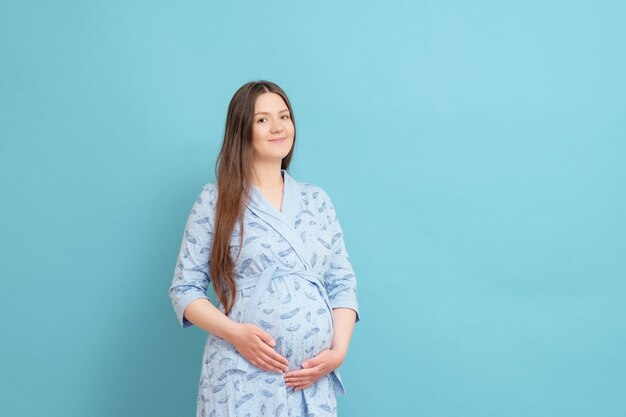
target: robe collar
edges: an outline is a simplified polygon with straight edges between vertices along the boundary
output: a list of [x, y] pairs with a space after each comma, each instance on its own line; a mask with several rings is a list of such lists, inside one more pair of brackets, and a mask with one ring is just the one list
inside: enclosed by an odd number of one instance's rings
[[282, 236], [290, 245], [300, 260], [305, 270], [312, 270], [309, 260], [311, 255], [296, 232], [295, 225], [295, 219], [301, 207], [302, 197], [299, 183], [294, 179], [283, 169], [280, 170], [284, 180], [283, 197], [281, 211], [277, 210], [264, 196], [260, 190], [256, 186], [252, 184], [251, 189], [251, 193], [247, 208], [268, 224]]
[[283, 223], [293, 229], [297, 213], [300, 208], [301, 198], [300, 188], [298, 183], [294, 178], [289, 175], [285, 169], [281, 169], [281, 174], [284, 180], [283, 195], [281, 210], [280, 212], [269, 202], [256, 185], [251, 184], [251, 192], [250, 199], [247, 206], [253, 211], [257, 213]]

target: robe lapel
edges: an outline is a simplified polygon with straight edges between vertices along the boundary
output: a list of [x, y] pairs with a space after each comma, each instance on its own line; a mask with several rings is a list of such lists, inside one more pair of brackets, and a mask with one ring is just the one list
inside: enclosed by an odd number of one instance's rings
[[282, 211], [278, 211], [265, 197], [259, 189], [253, 185], [251, 187], [251, 195], [247, 207], [251, 211], [267, 223], [288, 242], [302, 262], [307, 270], [311, 269], [309, 262], [310, 256], [308, 251], [301, 242], [295, 231], [294, 226], [296, 216], [300, 208], [301, 200], [301, 193], [299, 185], [284, 169], [280, 169], [284, 179], [284, 186], [282, 207]]

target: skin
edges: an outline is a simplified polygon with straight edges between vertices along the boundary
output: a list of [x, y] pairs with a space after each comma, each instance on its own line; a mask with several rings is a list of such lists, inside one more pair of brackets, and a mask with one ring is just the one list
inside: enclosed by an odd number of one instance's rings
[[[275, 342], [270, 334], [253, 324], [235, 322], [222, 313], [208, 299], [198, 299], [189, 304], [184, 314], [187, 319], [195, 325], [232, 343], [241, 354], [255, 366], [266, 371], [275, 371], [284, 375], [285, 383], [296, 391], [308, 388], [325, 375], [338, 368], [343, 362], [347, 354], [356, 319], [356, 311], [346, 308], [333, 308], [334, 333], [332, 347], [303, 362], [302, 369], [289, 371], [287, 359], [274, 350]], [[252, 137], [253, 155], [253, 183], [263, 194], [266, 199], [279, 211], [282, 205], [284, 185], [281, 173], [281, 161], [292, 148], [295, 129], [286, 104], [277, 93], [265, 93], [258, 96], [255, 102]], [[285, 137], [283, 143], [275, 143], [270, 140]]]
[[[266, 199], [280, 211], [283, 194], [283, 179], [280, 171], [282, 159], [289, 153], [292, 147], [295, 130], [288, 108], [283, 99], [277, 93], [265, 93], [258, 96], [255, 102], [252, 136], [253, 160], [253, 184], [261, 190]], [[270, 140], [277, 138], [286, 138], [281, 144]]]

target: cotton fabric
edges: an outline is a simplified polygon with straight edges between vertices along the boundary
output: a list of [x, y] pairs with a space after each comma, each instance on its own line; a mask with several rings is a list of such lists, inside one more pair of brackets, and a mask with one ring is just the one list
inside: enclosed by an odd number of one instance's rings
[[[289, 360], [289, 370], [301, 369], [302, 362], [331, 347], [333, 334], [332, 308], [352, 308], [356, 313], [356, 322], [360, 321], [354, 272], [346, 249], [342, 230], [329, 195], [320, 186], [296, 181], [283, 168], [284, 189], [281, 210], [277, 210], [253, 184], [244, 216], [243, 245], [234, 269], [238, 289], [235, 304], [228, 317], [238, 322], [253, 323], [272, 335], [276, 343], [275, 350]], [[320, 417], [337, 415], [336, 394], [345, 395], [345, 389], [338, 369], [326, 375], [309, 388], [298, 391], [286, 386], [282, 374], [260, 370], [238, 353], [232, 343], [208, 333], [202, 359], [197, 399], [197, 417], [256, 416]], [[193, 325], [184, 316], [184, 310], [194, 299], [207, 298], [206, 291], [210, 284], [209, 263], [212, 244], [218, 190], [216, 184], [208, 183], [202, 189], [188, 217], [169, 294], [180, 325], [185, 328]], [[240, 226], [237, 222], [230, 241], [230, 254], [235, 259], [239, 250]], [[224, 312], [222, 304], [218, 303], [217, 308]]]

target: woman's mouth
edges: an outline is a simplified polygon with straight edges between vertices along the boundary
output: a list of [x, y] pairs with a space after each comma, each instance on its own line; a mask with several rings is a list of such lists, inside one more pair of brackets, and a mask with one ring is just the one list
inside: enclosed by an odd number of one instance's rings
[[282, 138], [274, 139], [270, 140], [270, 142], [275, 143], [282, 143], [287, 139], [284, 137]]

